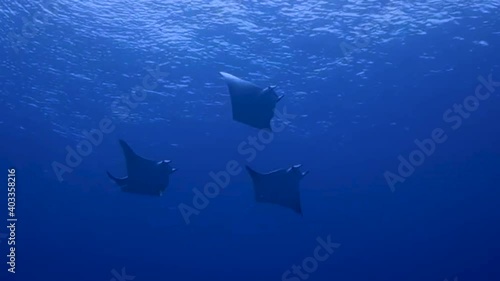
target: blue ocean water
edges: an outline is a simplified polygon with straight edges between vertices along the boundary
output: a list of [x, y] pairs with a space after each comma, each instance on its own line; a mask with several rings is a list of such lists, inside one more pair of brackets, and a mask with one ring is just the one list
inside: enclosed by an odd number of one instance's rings
[[[499, 202], [500, 130], [497, 124], [500, 116], [500, 1], [281, 1], [154, 0], [120, 1], [14, 0], [0, 4], [0, 113], [0, 164], [4, 186], [0, 195], [0, 269], [2, 280], [271, 280], [408, 280], [500, 280]], [[219, 71], [228, 72], [261, 86], [278, 85], [277, 93], [285, 95], [276, 108], [291, 117], [277, 121], [283, 129], [270, 135], [232, 120], [229, 93]], [[170, 159], [176, 170], [163, 197], [138, 196], [121, 192], [106, 176], [106, 171], [125, 176], [125, 163], [117, 140], [124, 139], [141, 155], [151, 159]], [[255, 203], [250, 177], [241, 167], [248, 165], [262, 172], [296, 165], [311, 172], [301, 181], [302, 216], [280, 206]], [[195, 194], [226, 172], [228, 163], [236, 163], [242, 171], [230, 176], [217, 195], [200, 203]], [[178, 207], [201, 205], [187, 220]], [[15, 190], [9, 189], [8, 178], [15, 178]]]

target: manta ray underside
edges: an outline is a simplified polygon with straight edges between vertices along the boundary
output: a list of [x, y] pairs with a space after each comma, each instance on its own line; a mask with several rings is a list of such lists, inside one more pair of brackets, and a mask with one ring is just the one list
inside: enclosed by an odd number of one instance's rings
[[291, 209], [295, 212], [302, 215], [302, 211], [300, 197], [300, 180], [310, 172], [301, 172], [299, 168], [303, 165], [295, 165], [287, 169], [281, 169], [265, 173], [259, 173], [247, 166], [245, 166], [252, 179], [255, 197], [256, 202], [273, 204], [282, 206], [283, 207]]
[[220, 72], [227, 84], [231, 100], [233, 120], [258, 129], [264, 129], [271, 130], [271, 120], [274, 116], [274, 112], [276, 105], [283, 97], [276, 94], [274, 90], [277, 86], [271, 86], [264, 88], [259, 87], [252, 83], [244, 80], [225, 72]]
[[155, 196], [162, 196], [169, 183], [169, 175], [176, 171], [176, 169], [171, 167], [170, 164], [171, 160], [154, 161], [152, 160], [146, 159], [136, 154], [124, 140], [118, 140], [125, 156], [127, 172], [128, 176], [121, 178], [116, 178], [107, 171], [107, 174], [115, 183], [121, 187], [122, 191], [127, 192]]

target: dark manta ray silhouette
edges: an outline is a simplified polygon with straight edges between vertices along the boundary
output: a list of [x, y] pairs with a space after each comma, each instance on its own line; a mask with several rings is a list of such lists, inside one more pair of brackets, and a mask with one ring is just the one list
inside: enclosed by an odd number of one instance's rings
[[255, 198], [257, 202], [275, 204], [291, 209], [297, 213], [302, 215], [302, 211], [300, 199], [300, 190], [299, 185], [302, 178], [310, 172], [301, 172], [299, 168], [303, 165], [295, 165], [287, 169], [281, 169], [265, 173], [259, 173], [247, 166], [245, 166], [252, 179], [254, 190]]
[[283, 95], [279, 96], [276, 94], [274, 90], [277, 86], [271, 86], [264, 88], [260, 88], [252, 83], [239, 78], [230, 74], [224, 72], [220, 72], [227, 84], [231, 100], [233, 120], [234, 120], [258, 129], [266, 129], [271, 130], [270, 120], [274, 117], [274, 112], [276, 105], [283, 97]]
[[119, 139], [119, 142], [125, 155], [126, 165], [128, 176], [123, 178], [116, 178], [107, 171], [107, 174], [115, 183], [121, 187], [122, 191], [132, 193], [156, 196], [161, 196], [166, 189], [169, 183], [169, 176], [177, 169], [170, 167], [171, 160], [154, 161], [152, 160], [146, 159], [136, 154], [125, 141]]

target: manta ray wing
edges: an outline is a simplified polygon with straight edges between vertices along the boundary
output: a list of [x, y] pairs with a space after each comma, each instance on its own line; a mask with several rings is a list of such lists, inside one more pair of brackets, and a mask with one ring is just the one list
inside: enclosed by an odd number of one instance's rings
[[122, 187], [122, 191], [132, 193], [157, 196], [161, 196], [169, 184], [169, 177], [176, 169], [170, 166], [170, 160], [165, 160], [156, 162], [137, 155], [125, 141], [119, 139], [119, 142], [125, 156], [128, 176], [123, 178], [118, 178], [107, 172], [108, 176], [117, 184]]
[[122, 148], [125, 157], [128, 176], [128, 178], [132, 180], [143, 179], [149, 176], [150, 171], [154, 170], [157, 163], [155, 161], [144, 158], [136, 154], [128, 144], [124, 140], [119, 140], [120, 145]]
[[228, 86], [231, 102], [233, 120], [258, 129], [271, 129], [270, 122], [274, 115], [274, 111], [276, 104], [281, 98], [276, 95], [271, 88], [268, 92], [252, 83], [225, 72], [220, 72]]
[[121, 187], [123, 187], [127, 186], [127, 181], [128, 177], [118, 178], [114, 176], [109, 172], [107, 172], [108, 177], [114, 181], [115, 183]]
[[300, 179], [288, 173], [286, 169], [282, 169], [263, 174], [255, 171], [246, 165], [246, 168], [252, 179], [255, 197], [256, 202], [273, 204], [288, 208], [299, 214], [302, 214], [299, 185]]

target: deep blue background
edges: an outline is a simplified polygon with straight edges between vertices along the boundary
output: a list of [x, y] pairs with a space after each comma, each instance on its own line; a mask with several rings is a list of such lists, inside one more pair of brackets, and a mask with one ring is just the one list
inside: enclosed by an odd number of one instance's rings
[[[0, 171], [7, 177], [7, 166], [17, 169], [17, 275], [6, 274], [7, 241], [0, 242], [1, 280], [112, 280], [112, 269], [125, 270], [137, 280], [281, 280], [282, 273], [312, 254], [317, 245], [316, 238], [329, 236], [342, 246], [311, 275], [309, 280], [454, 280], [500, 280], [499, 202], [500, 130], [497, 124], [500, 117], [500, 87], [455, 131], [442, 119], [445, 111], [474, 93], [480, 75], [500, 82], [498, 46], [500, 42], [499, 1], [394, 2], [248, 1], [218, 1], [61, 2], [5, 1], [1, 2], [0, 105]], [[311, 173], [301, 182], [303, 217], [277, 206], [254, 204], [249, 176], [244, 172], [231, 179], [231, 184], [186, 226], [177, 208], [179, 203], [192, 203], [192, 188], [201, 188], [211, 180], [208, 173], [222, 170], [230, 159], [264, 172], [300, 163]], [[250, 164], [237, 151], [238, 144], [259, 132], [232, 121], [228, 92], [217, 71], [226, 71], [263, 86], [275, 84], [285, 97], [278, 106], [297, 116]], [[178, 170], [172, 177], [168, 192], [160, 199], [120, 193], [105, 174], [106, 169], [119, 176], [126, 172], [117, 139], [125, 139], [140, 154], [151, 159], [171, 159]], [[416, 148], [414, 140], [428, 138], [436, 127], [445, 129], [448, 139], [403, 183], [398, 184], [392, 193], [383, 176], [385, 171], [397, 171], [398, 155], [406, 156]], [[64, 163], [66, 146], [75, 147], [82, 139], [82, 131], [94, 129], [104, 117], [113, 118], [116, 128], [60, 183], [50, 165], [55, 161]], [[136, 86], [156, 67], [167, 74], [147, 97], [127, 118], [121, 119], [111, 104]], [[0, 193], [0, 216], [7, 219], [7, 191]], [[353, 45], [359, 44], [346, 54], [340, 47], [344, 42]]]

